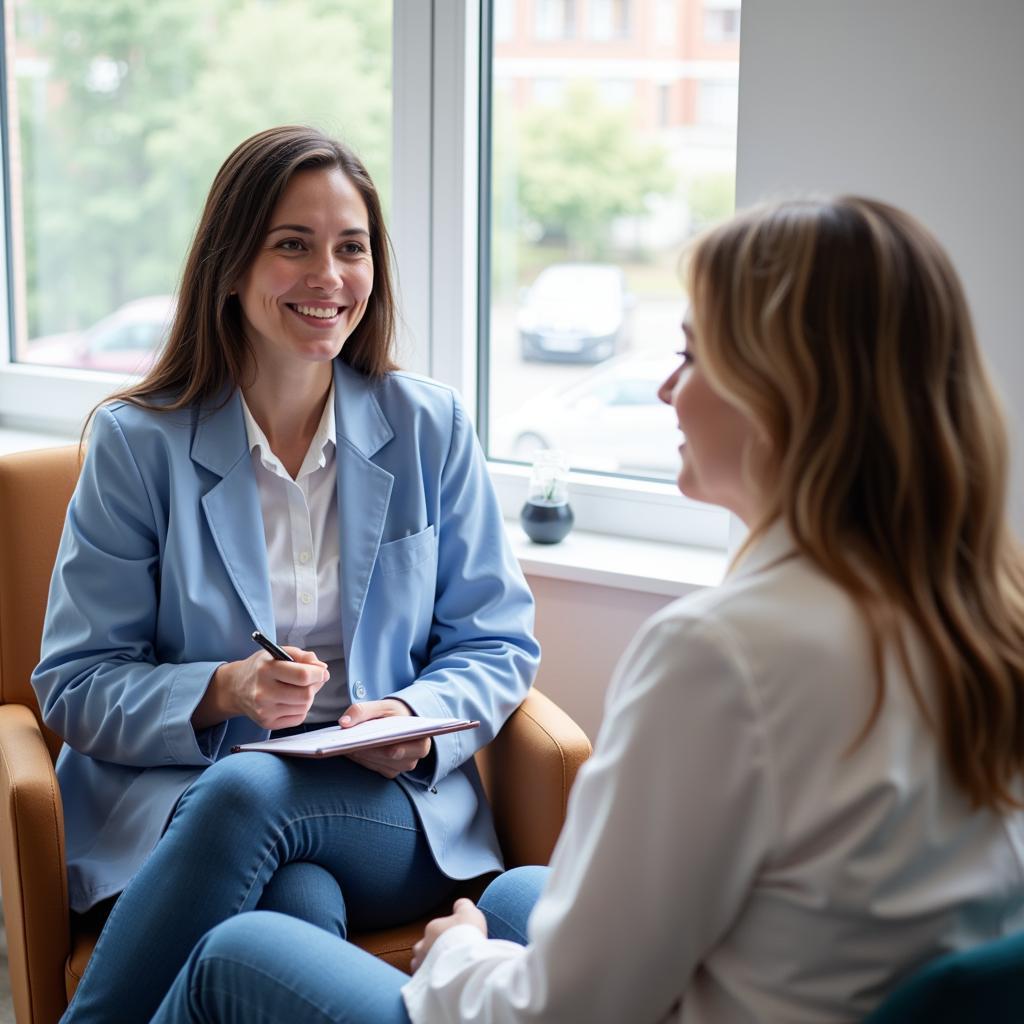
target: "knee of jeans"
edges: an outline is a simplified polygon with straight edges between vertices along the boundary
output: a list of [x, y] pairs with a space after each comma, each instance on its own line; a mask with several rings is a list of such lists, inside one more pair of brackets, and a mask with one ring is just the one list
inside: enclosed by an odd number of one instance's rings
[[197, 965], [206, 960], [222, 958], [249, 962], [257, 955], [260, 947], [267, 949], [284, 948], [293, 940], [288, 933], [294, 922], [283, 914], [261, 911], [253, 911], [235, 915], [212, 928], [197, 944], [192, 958]]
[[262, 810], [281, 803], [281, 791], [287, 781], [287, 768], [282, 759], [271, 754], [257, 753], [246, 753], [227, 757], [215, 763], [205, 770], [182, 797], [175, 812], [175, 819], [187, 812], [190, 819], [205, 826], [213, 826], [236, 821], [251, 822], [258, 819]]
[[489, 884], [478, 902], [479, 909], [486, 915], [494, 917], [525, 938], [527, 920], [542, 891], [549, 869], [541, 866], [524, 866], [511, 869], [498, 876]]
[[531, 905], [538, 899], [549, 871], [548, 867], [531, 865], [509, 869], [490, 882], [479, 900], [479, 906], [498, 908], [509, 903], [519, 906], [525, 901], [529, 901]]
[[258, 905], [259, 910], [273, 911], [303, 920], [341, 938], [347, 938], [347, 911], [342, 891], [335, 877], [326, 868], [311, 862], [297, 861], [281, 865], [265, 887]]

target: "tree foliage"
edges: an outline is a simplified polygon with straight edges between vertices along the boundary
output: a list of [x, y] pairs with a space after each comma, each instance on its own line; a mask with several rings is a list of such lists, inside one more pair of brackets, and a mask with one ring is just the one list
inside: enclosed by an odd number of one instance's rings
[[390, 5], [351, 0], [106, 0], [96, 4], [72, 0], [35, 0], [24, 48], [46, 63], [47, 77], [20, 77], [18, 87], [26, 278], [30, 336], [87, 325], [133, 297], [173, 292], [203, 200], [218, 166], [239, 141], [264, 127], [291, 122], [313, 124], [346, 138], [362, 156], [386, 196], [389, 176]]
[[[279, 123], [310, 123], [348, 140], [365, 161], [387, 202], [390, 179], [391, 3], [368, 0], [33, 0], [17, 6], [15, 115], [20, 128], [14, 170], [24, 236], [24, 279], [29, 337], [85, 327], [132, 298], [173, 292], [209, 185], [222, 160], [245, 136]], [[526, 226], [586, 257], [600, 257], [615, 217], [643, 213], [651, 195], [670, 193], [675, 185], [665, 150], [640, 134], [629, 111], [604, 106], [592, 85], [569, 88], [562, 109], [502, 110], [495, 126], [495, 259], [517, 248]]]
[[611, 222], [617, 217], [644, 213], [649, 197], [671, 193], [676, 185], [665, 148], [642, 137], [630, 111], [603, 105], [594, 86], [581, 81], [568, 89], [561, 109], [535, 108], [523, 118], [519, 150], [518, 196], [523, 215], [539, 224], [545, 235], [567, 242], [581, 255], [596, 256], [605, 248]]

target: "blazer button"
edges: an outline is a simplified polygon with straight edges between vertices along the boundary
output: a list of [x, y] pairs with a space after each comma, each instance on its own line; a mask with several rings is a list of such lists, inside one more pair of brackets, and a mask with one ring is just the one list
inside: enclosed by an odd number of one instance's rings
[[360, 681], [358, 681], [354, 684], [353, 693], [356, 698], [361, 700], [365, 698], [367, 694], [366, 686]]

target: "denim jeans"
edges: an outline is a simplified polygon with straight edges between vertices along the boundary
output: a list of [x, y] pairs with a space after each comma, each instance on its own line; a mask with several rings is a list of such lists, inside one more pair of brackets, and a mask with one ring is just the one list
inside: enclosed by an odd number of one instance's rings
[[229, 756], [209, 767], [183, 795], [161, 840], [114, 905], [64, 1022], [148, 1022], [198, 941], [212, 928], [242, 912], [264, 907], [305, 918], [338, 942], [348, 926], [373, 929], [405, 923], [444, 905], [457, 885], [437, 869], [411, 803], [397, 782], [391, 781], [343, 757], [315, 761], [250, 752]]
[[[199, 943], [162, 1004], [152, 1024], [296, 1024], [410, 1024], [399, 990], [409, 978], [402, 972], [353, 945], [297, 919], [259, 912], [239, 916], [218, 926]], [[547, 868], [517, 868], [493, 880], [478, 903], [487, 918], [490, 937], [525, 942], [527, 920], [540, 893]]]

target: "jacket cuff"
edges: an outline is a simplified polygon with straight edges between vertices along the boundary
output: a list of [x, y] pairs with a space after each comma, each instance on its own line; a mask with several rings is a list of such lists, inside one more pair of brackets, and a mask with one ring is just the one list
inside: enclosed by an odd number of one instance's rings
[[[456, 732], [433, 736], [431, 756], [422, 760], [413, 771], [405, 774], [413, 782], [428, 788], [434, 786], [452, 772], [459, 768], [468, 756], [462, 743], [462, 732]], [[405, 688], [388, 695], [407, 704], [417, 716], [445, 718], [456, 717], [438, 695], [434, 686], [420, 682], [416, 682]]]
[[222, 723], [196, 733], [191, 721], [191, 717], [207, 690], [213, 675], [222, 662], [198, 662], [179, 666], [175, 672], [164, 709], [161, 730], [171, 764], [196, 765], [208, 765], [217, 760], [227, 729], [227, 723]]

